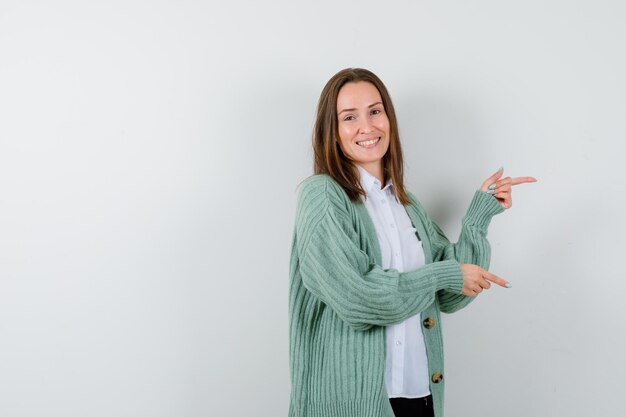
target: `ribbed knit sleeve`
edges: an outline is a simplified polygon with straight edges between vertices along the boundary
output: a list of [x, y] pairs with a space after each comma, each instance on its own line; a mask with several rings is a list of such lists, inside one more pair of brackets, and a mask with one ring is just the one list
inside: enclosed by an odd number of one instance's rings
[[330, 179], [318, 175], [304, 182], [299, 195], [296, 222], [296, 247], [303, 284], [313, 295], [332, 308], [341, 319], [357, 330], [366, 330], [375, 325], [383, 326], [397, 323], [420, 312], [433, 303], [438, 291], [445, 290], [452, 294], [460, 294], [463, 286], [463, 277], [458, 262], [454, 259], [431, 263], [412, 271], [401, 273], [393, 269], [384, 270], [371, 259], [360, 247], [362, 234], [357, 232], [345, 200]]
[[[460, 263], [475, 264], [485, 269], [489, 269], [491, 250], [490, 244], [487, 239], [487, 228], [493, 216], [504, 211], [504, 208], [500, 205], [495, 197], [488, 193], [477, 190], [462, 221], [462, 230], [457, 243], [450, 243], [438, 225], [426, 216], [426, 223], [433, 252], [433, 262], [455, 260]], [[471, 302], [474, 298], [444, 289], [438, 292], [438, 297], [441, 311], [449, 313], [459, 310]]]

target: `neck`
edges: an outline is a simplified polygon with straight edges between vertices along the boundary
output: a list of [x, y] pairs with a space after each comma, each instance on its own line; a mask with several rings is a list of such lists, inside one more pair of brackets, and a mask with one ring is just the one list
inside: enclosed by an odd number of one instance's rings
[[367, 164], [358, 164], [360, 166], [371, 174], [378, 179], [381, 185], [381, 190], [384, 186], [385, 182], [383, 166], [381, 161], [374, 162]]

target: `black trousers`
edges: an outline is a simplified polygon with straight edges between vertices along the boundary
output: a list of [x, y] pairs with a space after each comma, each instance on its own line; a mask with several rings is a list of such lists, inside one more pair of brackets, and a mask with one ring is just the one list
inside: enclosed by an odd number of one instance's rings
[[432, 396], [431, 395], [421, 398], [390, 398], [390, 401], [395, 417], [434, 417], [434, 414], [432, 400]]

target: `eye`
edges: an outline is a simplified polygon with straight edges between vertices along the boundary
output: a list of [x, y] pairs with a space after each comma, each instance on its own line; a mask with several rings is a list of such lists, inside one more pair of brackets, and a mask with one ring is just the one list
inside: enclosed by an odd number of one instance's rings
[[382, 110], [380, 109], [372, 109], [371, 114], [373, 115], [377, 115], [382, 113]]
[[342, 120], [346, 121], [350, 121], [355, 119], [356, 118], [352, 115], [349, 115], [347, 116]]

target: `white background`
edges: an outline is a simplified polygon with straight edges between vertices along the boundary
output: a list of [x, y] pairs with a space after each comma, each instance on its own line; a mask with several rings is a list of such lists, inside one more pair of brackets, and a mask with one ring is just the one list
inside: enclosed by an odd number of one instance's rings
[[452, 239], [456, 239], [462, 216], [476, 187], [502, 164], [507, 175], [535, 175], [540, 182], [516, 187], [513, 207], [491, 223], [492, 271], [513, 282], [512, 290], [493, 288], [464, 311], [445, 317], [447, 416], [622, 416], [626, 359], [624, 280], [626, 93], [626, 8], [622, 1], [325, 1], [213, 2], [128, 0], [102, 2], [1, 0], [0, 5], [0, 416], [119, 417], [286, 416], [289, 393], [287, 314], [288, 263], [298, 183], [312, 172], [311, 132], [316, 102], [323, 85], [337, 70], [352, 66], [370, 68], [385, 81], [396, 104], [406, 160], [408, 185]]

